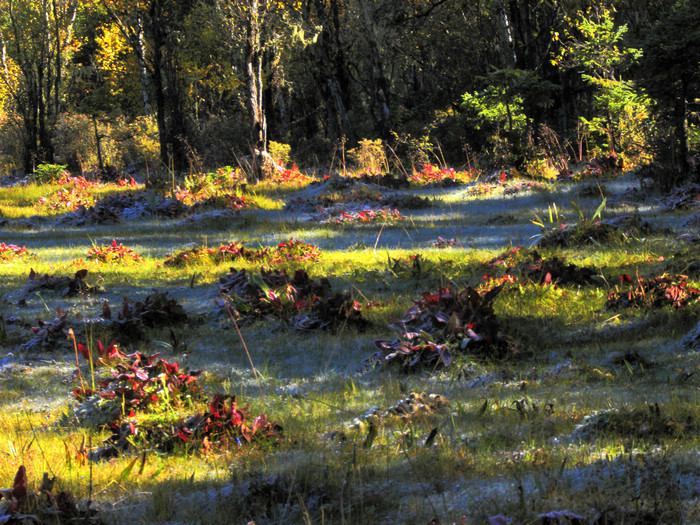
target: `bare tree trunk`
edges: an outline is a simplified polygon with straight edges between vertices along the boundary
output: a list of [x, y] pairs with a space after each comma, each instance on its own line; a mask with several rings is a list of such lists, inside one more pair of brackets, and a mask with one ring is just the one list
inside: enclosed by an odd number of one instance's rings
[[261, 19], [264, 15], [266, 1], [252, 0], [249, 5], [246, 21], [245, 68], [245, 78], [247, 90], [247, 100], [252, 126], [252, 144], [253, 152], [252, 172], [249, 176], [252, 183], [257, 183], [263, 176], [262, 166], [264, 161], [264, 155], [267, 151], [267, 126], [263, 102], [262, 40], [261, 35]]

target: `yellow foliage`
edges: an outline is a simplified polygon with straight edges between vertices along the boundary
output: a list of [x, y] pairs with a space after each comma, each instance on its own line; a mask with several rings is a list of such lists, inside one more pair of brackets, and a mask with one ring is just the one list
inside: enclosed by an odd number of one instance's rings
[[96, 38], [99, 48], [97, 55], [98, 64], [101, 70], [105, 72], [105, 79], [112, 95], [118, 96], [139, 91], [138, 82], [139, 76], [137, 63], [126, 40], [116, 24], [109, 24], [102, 27], [102, 35]]

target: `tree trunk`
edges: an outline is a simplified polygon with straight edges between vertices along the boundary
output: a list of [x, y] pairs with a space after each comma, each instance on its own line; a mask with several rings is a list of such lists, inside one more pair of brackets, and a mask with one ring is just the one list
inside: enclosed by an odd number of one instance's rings
[[257, 0], [251, 0], [246, 20], [245, 65], [245, 79], [247, 90], [247, 101], [251, 122], [251, 140], [253, 160], [249, 177], [251, 183], [256, 183], [263, 177], [263, 169], [264, 155], [267, 151], [267, 126], [263, 102], [262, 44], [260, 19], [264, 14], [265, 2], [261, 3]]
[[159, 134], [161, 162], [169, 169], [178, 172], [186, 169], [185, 138], [185, 131], [184, 117], [180, 108], [180, 96], [173, 56], [173, 42], [169, 33], [173, 30], [165, 17], [164, 8], [162, 0], [153, 0], [150, 8], [148, 29], [150, 33], [153, 50], [153, 64], [152, 77], [155, 94], [157, 123]]

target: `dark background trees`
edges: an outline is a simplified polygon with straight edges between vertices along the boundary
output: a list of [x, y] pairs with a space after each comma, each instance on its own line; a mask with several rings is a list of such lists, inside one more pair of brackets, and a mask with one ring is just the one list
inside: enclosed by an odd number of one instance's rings
[[653, 157], [683, 174], [698, 151], [699, 47], [699, 7], [693, 1], [487, 0], [475, 3], [456, 0], [151, 0], [0, 0], [0, 30], [2, 48], [0, 144], [6, 169], [74, 159], [79, 146], [81, 170], [93, 164], [138, 167], [145, 162], [179, 172], [238, 162], [243, 157], [266, 152], [269, 140], [292, 145], [292, 156], [305, 165], [329, 162], [339, 148], [350, 149], [362, 138], [381, 139], [400, 155], [439, 158], [454, 164], [474, 162], [523, 166], [545, 151], [543, 144], [555, 137], [572, 157], [611, 152], [641, 163]]

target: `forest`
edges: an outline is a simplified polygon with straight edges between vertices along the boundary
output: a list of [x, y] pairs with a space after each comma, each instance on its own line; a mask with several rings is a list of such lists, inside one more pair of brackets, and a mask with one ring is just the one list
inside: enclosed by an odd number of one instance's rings
[[700, 3], [688, 0], [0, 0], [0, 525], [150, 523], [245, 524], [603, 525], [700, 523]]
[[302, 167], [329, 165], [362, 140], [379, 140], [393, 152], [392, 159], [417, 168], [428, 160], [493, 169], [506, 165], [538, 171], [543, 159], [552, 164], [554, 141], [567, 159], [614, 152], [631, 165], [656, 160], [672, 171], [685, 171], [689, 156], [697, 155], [699, 72], [698, 6], [693, 1], [499, 1], [461, 2], [453, 0], [379, 1], [222, 1], [11, 0], [1, 4], [2, 65], [0, 149], [4, 171], [18, 169], [30, 174], [41, 163], [65, 165], [73, 172], [145, 169], [191, 173], [240, 162], [241, 157], [265, 153], [270, 142], [290, 145], [292, 158]]

